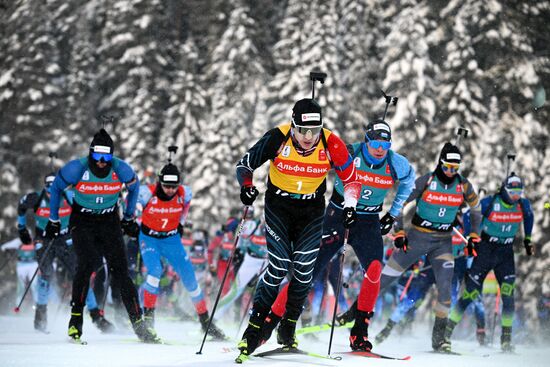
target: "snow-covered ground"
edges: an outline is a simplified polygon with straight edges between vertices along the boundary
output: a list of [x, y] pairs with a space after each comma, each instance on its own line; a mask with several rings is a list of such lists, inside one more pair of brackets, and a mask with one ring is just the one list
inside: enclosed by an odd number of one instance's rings
[[[0, 316], [0, 367], [69, 366], [73, 367], [88, 366], [210, 366], [214, 367], [235, 366], [234, 359], [238, 354], [235, 350], [237, 331], [230, 327], [224, 327], [225, 332], [234, 340], [226, 342], [206, 342], [202, 355], [197, 355], [203, 335], [198, 323], [161, 320], [157, 320], [157, 332], [171, 345], [151, 345], [139, 343], [133, 334], [125, 333], [102, 335], [91, 323], [88, 316], [85, 320], [83, 338], [90, 344], [83, 346], [69, 343], [65, 333], [69, 313], [54, 315], [50, 312], [50, 334], [37, 333], [33, 329], [31, 316]], [[515, 354], [502, 354], [498, 348], [478, 347], [475, 341], [454, 341], [453, 348], [465, 354], [460, 356], [439, 355], [430, 352], [430, 333], [428, 328], [419, 326], [414, 329], [413, 335], [405, 337], [393, 335], [384, 343], [374, 348], [376, 352], [396, 356], [412, 356], [409, 361], [381, 360], [345, 355], [341, 361], [329, 360], [305, 356], [290, 355], [267, 358], [254, 358], [244, 363], [251, 366], [343, 366], [414, 366], [431, 367], [477, 366], [492, 367], [517, 366], [534, 367], [550, 366], [550, 346], [529, 347], [519, 344]], [[299, 338], [301, 349], [326, 355], [330, 332], [317, 333], [318, 341], [303, 336]], [[347, 340], [348, 330], [337, 330], [332, 349], [334, 355], [348, 350]], [[276, 346], [273, 340], [258, 349], [263, 352]], [[371, 335], [376, 335], [376, 328]]]

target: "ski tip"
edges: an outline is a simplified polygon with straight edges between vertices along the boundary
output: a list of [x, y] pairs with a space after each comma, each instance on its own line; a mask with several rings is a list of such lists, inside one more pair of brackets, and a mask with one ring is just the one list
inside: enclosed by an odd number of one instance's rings
[[19, 313], [20, 309], [19, 307], [16, 307], [13, 309], [14, 313]]
[[400, 359], [404, 360], [409, 360], [413, 357], [409, 356], [406, 356]]

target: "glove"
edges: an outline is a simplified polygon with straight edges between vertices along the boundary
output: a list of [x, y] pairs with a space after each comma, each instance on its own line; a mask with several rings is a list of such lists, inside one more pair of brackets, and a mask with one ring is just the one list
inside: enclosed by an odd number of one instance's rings
[[50, 219], [47, 224], [44, 233], [44, 237], [51, 239], [58, 237], [61, 229], [61, 224], [59, 220], [58, 221], [54, 221]]
[[399, 230], [394, 236], [394, 246], [399, 249], [402, 249], [404, 253], [406, 253], [408, 248], [408, 239], [404, 230]]
[[524, 242], [523, 240], [525, 250], [527, 255], [531, 257], [534, 253], [534, 247], [531, 243], [531, 238], [529, 237], [525, 237]]
[[465, 255], [468, 256], [472, 256], [476, 257], [477, 253], [476, 248], [481, 239], [480, 238], [476, 233], [470, 233], [470, 234], [466, 248], [466, 252]]
[[241, 201], [244, 205], [248, 206], [252, 205], [259, 193], [255, 186], [242, 186], [241, 189], [240, 197]]
[[354, 207], [345, 207], [343, 211], [343, 226], [346, 228], [350, 228], [356, 220], [357, 214], [356, 216], [356, 211]]
[[233, 261], [233, 267], [236, 268], [240, 267], [244, 259], [244, 252], [239, 248], [237, 248], [235, 252], [234, 258]]
[[19, 235], [19, 239], [20, 239], [22, 244], [30, 244], [32, 241], [32, 239], [29, 232], [26, 227], [19, 227], [18, 231]]
[[180, 239], [183, 235], [184, 231], [184, 225], [183, 225], [180, 223], [179, 222], [177, 229], [178, 235], [179, 233]]
[[380, 219], [380, 223], [381, 233], [382, 236], [386, 235], [391, 229], [395, 220], [395, 218], [388, 212]]
[[132, 238], [136, 238], [140, 235], [139, 234], [140, 229], [134, 218], [128, 219], [125, 218], [121, 220], [121, 226], [123, 233], [127, 235]]

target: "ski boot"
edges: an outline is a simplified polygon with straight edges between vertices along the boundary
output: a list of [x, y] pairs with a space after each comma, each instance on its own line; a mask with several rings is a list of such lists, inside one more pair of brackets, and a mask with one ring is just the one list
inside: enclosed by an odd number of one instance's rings
[[143, 317], [131, 323], [135, 333], [141, 341], [145, 343], [156, 344], [161, 344], [162, 342], [158, 336], [153, 328], [147, 327], [146, 323], [143, 318]]
[[115, 331], [113, 324], [106, 319], [105, 319], [103, 310], [97, 308], [89, 311], [92, 319], [92, 321], [96, 326], [102, 333], [111, 333]]
[[388, 322], [384, 328], [376, 335], [375, 340], [377, 344], [379, 344], [386, 340], [389, 336], [390, 335], [393, 328], [396, 324], [395, 322], [390, 319], [389, 318]]
[[482, 327], [478, 327], [476, 330], [476, 337], [478, 342], [480, 346], [484, 346], [486, 345], [486, 341], [485, 340], [486, 336], [485, 329]]
[[348, 310], [342, 313], [336, 315], [336, 325], [342, 326], [349, 322], [351, 322], [355, 320], [355, 315], [357, 308], [356, 309], [357, 305], [355, 302]]
[[[218, 340], [222, 341], [227, 339], [227, 338], [221, 329], [220, 329], [212, 322], [209, 329], [208, 330], [208, 335], [212, 336], [214, 340]], [[199, 318], [202, 328], [203, 331], [206, 331], [209, 321], [209, 317], [208, 312], [206, 312], [202, 314], [199, 314]]]
[[47, 333], [47, 305], [45, 305], [37, 304], [35, 309], [34, 328], [36, 330], [45, 333]]
[[80, 341], [82, 334], [82, 330], [83, 320], [82, 311], [78, 312], [74, 311], [71, 311], [71, 317], [69, 321], [68, 330], [68, 336], [75, 341]]
[[355, 322], [350, 332], [350, 348], [354, 351], [371, 351], [372, 347], [372, 343], [368, 339], [368, 329], [370, 321], [373, 315], [373, 312], [369, 312], [358, 310], [355, 313]]
[[512, 335], [512, 328], [503, 326], [502, 328], [501, 341], [501, 350], [506, 353], [513, 353], [515, 348], [514, 347], [511, 343]]
[[287, 319], [286, 317], [281, 320], [277, 333], [277, 342], [285, 348], [297, 348], [298, 344], [295, 333], [296, 326], [297, 320]]
[[144, 319], [145, 327], [148, 328], [154, 329], [154, 318], [155, 308], [144, 308], [143, 321]]
[[264, 325], [265, 315], [269, 313], [269, 309], [258, 308], [254, 307], [251, 311], [251, 315], [249, 319], [248, 325], [243, 335], [241, 340], [237, 346], [240, 351], [240, 355], [237, 357], [236, 362], [241, 363], [248, 358], [248, 356], [254, 352], [260, 344], [260, 339], [261, 331]]
[[[441, 353], [451, 353], [451, 347], [450, 338], [446, 338], [447, 328], [447, 317], [441, 318], [436, 316], [435, 321], [432, 332], [432, 347], [434, 351]], [[450, 332], [451, 334], [455, 326], [450, 327]]]
[[270, 311], [264, 322], [264, 323], [261, 329], [260, 336], [260, 345], [261, 345], [268, 341], [270, 338], [274, 329], [277, 327], [280, 322], [282, 318], [282, 317], [277, 315], [271, 311]]

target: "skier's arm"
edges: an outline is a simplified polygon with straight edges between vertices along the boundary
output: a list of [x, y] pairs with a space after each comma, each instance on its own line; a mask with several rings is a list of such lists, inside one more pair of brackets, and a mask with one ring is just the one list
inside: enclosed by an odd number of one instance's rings
[[463, 178], [463, 183], [464, 197], [466, 202], [470, 208], [470, 224], [471, 222], [470, 235], [474, 233], [478, 235], [480, 234], [480, 226], [482, 218], [480, 200], [471, 183], [467, 178]]
[[25, 195], [21, 198], [18, 204], [17, 210], [18, 216], [17, 221], [18, 229], [22, 229], [26, 227], [26, 213], [28, 209], [33, 209], [37, 202], [39, 198], [39, 193], [33, 192]]
[[[409, 196], [406, 200], [402, 206], [403, 209], [406, 205], [420, 197], [425, 188], [427, 183], [431, 176], [431, 172], [416, 179], [414, 183], [414, 186]], [[403, 211], [402, 209], [396, 218], [394, 226], [395, 231], [402, 230], [404, 228], [403, 219]]]
[[528, 199], [524, 198], [521, 199], [521, 206], [523, 214], [524, 234], [526, 239], [531, 239], [531, 236], [534, 223], [534, 213], [533, 213], [531, 205]]
[[58, 213], [63, 191], [70, 185], [76, 185], [81, 177], [85, 169], [80, 160], [76, 159], [69, 162], [59, 170], [53, 183], [50, 189], [50, 221], [59, 221], [59, 217]]
[[278, 152], [285, 140], [285, 136], [278, 127], [270, 130], [248, 150], [246, 154], [240, 159], [236, 165], [236, 175], [240, 186], [253, 186], [253, 171], [267, 161], [276, 157]]
[[356, 207], [361, 188], [361, 183], [357, 179], [357, 172], [351, 156], [345, 144], [338, 136], [333, 133], [331, 133], [327, 140], [327, 148], [336, 173], [343, 183], [344, 189], [344, 207]]
[[185, 185], [183, 186], [185, 191], [183, 208], [182, 215], [180, 219], [180, 223], [183, 227], [187, 219], [188, 214], [192, 197], [192, 190], [190, 186]]
[[127, 204], [123, 214], [125, 219], [133, 218], [135, 211], [138, 197], [139, 193], [139, 178], [135, 173], [131, 166], [124, 161], [118, 159], [118, 165], [116, 168], [116, 172], [121, 182], [125, 184], [128, 190], [128, 193], [126, 199]]
[[406, 158], [394, 152], [393, 151], [392, 161], [399, 183], [396, 195], [391, 206], [389, 213], [395, 218], [399, 215], [406, 201], [409, 197], [415, 185], [415, 171]]

